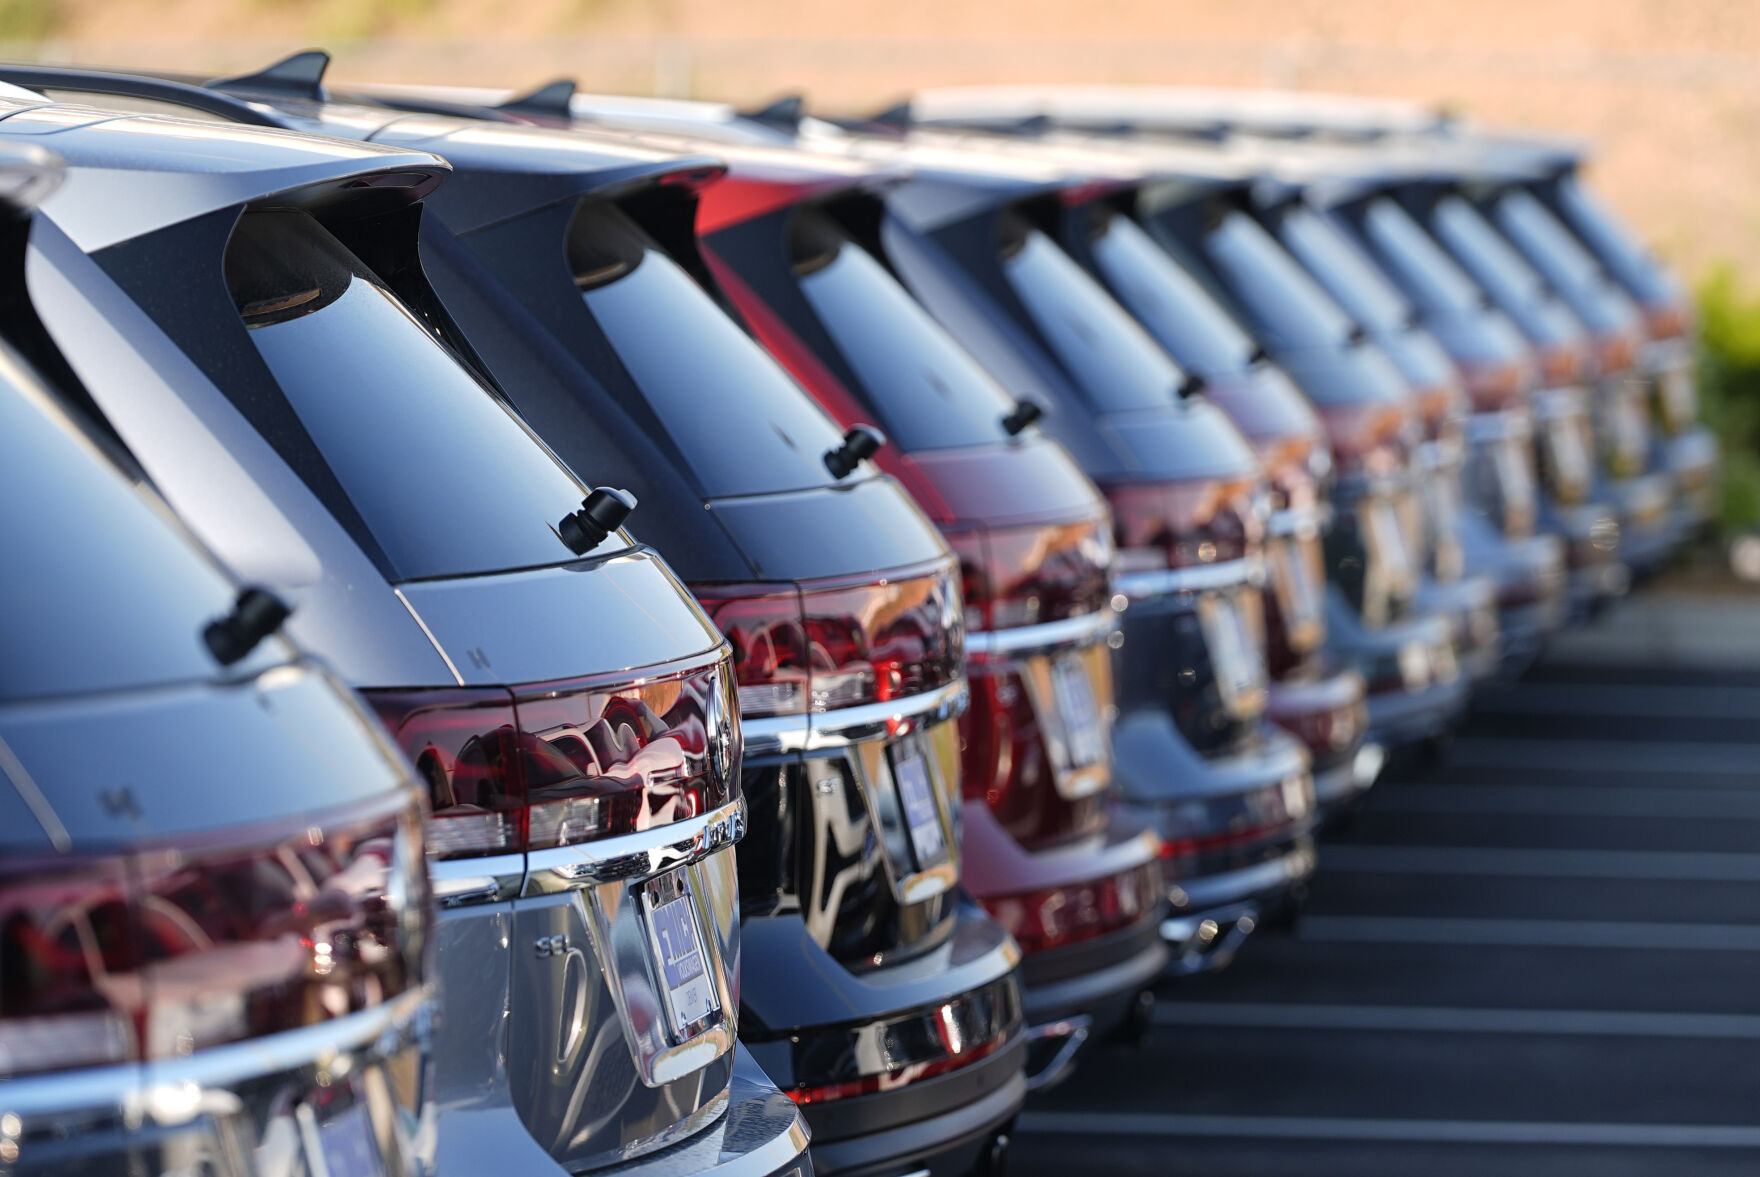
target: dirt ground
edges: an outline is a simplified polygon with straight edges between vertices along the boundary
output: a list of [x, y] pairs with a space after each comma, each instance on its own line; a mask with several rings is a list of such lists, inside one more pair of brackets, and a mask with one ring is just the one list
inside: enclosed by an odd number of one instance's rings
[[323, 43], [336, 54], [335, 78], [526, 85], [570, 73], [592, 88], [754, 101], [796, 89], [826, 109], [859, 110], [889, 102], [918, 85], [992, 81], [1125, 81], [1289, 87], [1406, 96], [1491, 120], [1587, 135], [1597, 144], [1596, 178], [1610, 199], [1693, 277], [1725, 262], [1760, 275], [1760, 104], [1760, 4], [1751, 0], [1092, 0], [1077, 4], [1032, 0], [526, 0], [518, 5], [480, 0], [0, 0], [0, 30], [10, 10], [46, 11], [50, 39], [0, 50], [46, 60], [146, 64], [217, 72], [250, 67], [296, 48]]

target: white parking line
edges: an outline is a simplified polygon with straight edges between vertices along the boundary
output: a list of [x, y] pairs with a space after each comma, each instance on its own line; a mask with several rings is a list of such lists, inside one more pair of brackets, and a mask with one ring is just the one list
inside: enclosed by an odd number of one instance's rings
[[1369, 805], [1374, 812], [1409, 813], [1673, 818], [1702, 820], [1760, 820], [1760, 790], [1745, 789], [1667, 788], [1556, 785], [1448, 784], [1411, 783], [1376, 793]]
[[1154, 1006], [1153, 1021], [1158, 1026], [1299, 1029], [1678, 1038], [1760, 1039], [1760, 1016], [1743, 1014], [1479, 1008], [1366, 1005], [1164, 1001]]
[[1760, 778], [1760, 746], [1740, 743], [1538, 739], [1473, 737], [1461, 741], [1450, 750], [1446, 763], [1451, 767], [1540, 770], [1591, 773], [1658, 773], [1666, 776], [1701, 775], [1745, 775]]
[[1760, 882], [1760, 854], [1717, 852], [1627, 851], [1550, 848], [1440, 847], [1327, 844], [1322, 847], [1317, 860], [1320, 871], [1407, 874], [1451, 874], [1513, 877]]
[[1223, 1137], [1244, 1140], [1263, 1139], [1482, 1144], [1745, 1149], [1760, 1148], [1760, 1127], [1725, 1125], [1595, 1123], [1201, 1115], [1060, 1111], [1034, 1111], [1021, 1114], [1016, 1127], [1027, 1133], [1106, 1134], [1145, 1137]]
[[1567, 920], [1305, 915], [1297, 928], [1298, 937], [1304, 941], [1413, 943], [1502, 946], [1550, 946], [1576, 948], [1610, 948], [1670, 951], [1692, 950], [1760, 952], [1760, 925], [1696, 924]]
[[1614, 717], [1760, 719], [1760, 687], [1673, 685], [1638, 686], [1626, 684], [1536, 683], [1483, 692], [1473, 699], [1474, 710], [1493, 714], [1574, 715]]

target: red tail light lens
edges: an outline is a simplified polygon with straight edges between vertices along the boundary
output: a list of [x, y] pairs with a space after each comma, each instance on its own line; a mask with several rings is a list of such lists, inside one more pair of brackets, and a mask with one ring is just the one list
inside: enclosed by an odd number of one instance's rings
[[984, 899], [985, 907], [1014, 937], [1024, 953], [1030, 954], [1092, 939], [1123, 929], [1154, 912], [1160, 900], [1161, 871], [1153, 861], [1106, 878], [1018, 895]]
[[1683, 337], [1689, 334], [1692, 326], [1692, 314], [1688, 304], [1683, 301], [1651, 304], [1644, 309], [1644, 319], [1647, 333], [1652, 340], [1663, 340]]
[[8, 861], [0, 872], [0, 1074], [17, 1074], [185, 1055], [197, 1050], [298, 1028], [374, 1006], [420, 983], [426, 942], [427, 896], [419, 814], [406, 795], [364, 810], [300, 820], [295, 827], [190, 841], [105, 859]]
[[1508, 362], [1469, 364], [1463, 365], [1462, 374], [1474, 411], [1481, 412], [1499, 411], [1515, 404], [1532, 385], [1532, 375], [1527, 365], [1513, 360]]
[[683, 670], [664, 670], [632, 681], [628, 674], [503, 690], [370, 691], [365, 694], [426, 783], [433, 806], [428, 853], [439, 859], [473, 857], [573, 844], [640, 831], [697, 816], [727, 803], [736, 795], [740, 748], [729, 670], [724, 662]]
[[1462, 387], [1452, 384], [1440, 384], [1416, 389], [1415, 399], [1417, 416], [1427, 438], [1436, 439], [1442, 436], [1448, 429], [1450, 422], [1463, 415], [1467, 407], [1466, 393]]
[[798, 1105], [805, 1106], [892, 1090], [955, 1071], [989, 1056], [1008, 1044], [1011, 1034], [1004, 1032], [985, 1041], [965, 1045], [959, 1053], [888, 1070], [882, 1073], [835, 1083], [791, 1089], [784, 1093]]
[[960, 559], [967, 616], [974, 628], [993, 630], [1023, 627], [1093, 613], [1107, 607], [1110, 596], [1110, 575], [1114, 554], [1107, 519], [1026, 527], [981, 529], [947, 534], [946, 538]]
[[1116, 567], [1119, 575], [1206, 565], [1245, 558], [1256, 553], [1262, 540], [1263, 522], [1252, 501], [1254, 482], [1245, 478], [1114, 486], [1105, 492], [1113, 510], [1117, 550]]
[[950, 567], [851, 585], [806, 585], [797, 593], [769, 585], [695, 586], [701, 604], [734, 645], [740, 711], [745, 718], [826, 712], [923, 693], [957, 680], [964, 661], [964, 622], [959, 593]]
[[1321, 407], [1320, 411], [1327, 428], [1335, 460], [1339, 469], [1373, 477], [1397, 473], [1407, 462], [1416, 439], [1417, 424], [1404, 406], [1371, 402]]
[[1636, 361], [1639, 341], [1632, 332], [1618, 331], [1602, 335], [1596, 339], [1595, 352], [1598, 373], [1603, 376], [1621, 373], [1632, 367]]
[[1586, 377], [1589, 357], [1587, 350], [1580, 346], [1567, 344], [1547, 348], [1541, 351], [1539, 358], [1542, 380], [1546, 388], [1558, 388], [1577, 384]]

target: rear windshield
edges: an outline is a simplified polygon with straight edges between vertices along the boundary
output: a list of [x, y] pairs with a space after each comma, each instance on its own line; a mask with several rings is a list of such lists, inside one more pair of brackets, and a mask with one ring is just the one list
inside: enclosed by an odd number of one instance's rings
[[1411, 306], [1355, 244], [1346, 239], [1335, 224], [1304, 205], [1294, 205], [1281, 218], [1277, 228], [1281, 241], [1355, 320], [1372, 329], [1396, 331], [1405, 327], [1411, 318]]
[[1481, 292], [1473, 280], [1402, 207], [1386, 196], [1370, 201], [1361, 218], [1365, 239], [1391, 274], [1402, 283], [1406, 291], [1430, 310], [1472, 314], [1481, 304]]
[[1437, 204], [1433, 213], [1432, 224], [1436, 234], [1454, 255], [1495, 298], [1505, 310], [1518, 314], [1531, 314], [1548, 299], [1548, 293], [1539, 275], [1501, 235], [1464, 199], [1458, 196], [1447, 196]]
[[554, 524], [578, 506], [584, 490], [480, 381], [337, 240], [303, 212], [264, 212], [242, 216], [228, 248], [225, 272], [234, 302], [281, 393], [400, 579], [422, 579], [554, 564], [575, 558], [554, 531]]
[[1562, 215], [1628, 288], [1646, 302], [1658, 303], [1674, 301], [1681, 296], [1673, 278], [1640, 243], [1635, 234], [1573, 176], [1567, 175], [1558, 180], [1553, 189], [1554, 198]]
[[832, 480], [823, 455], [841, 444], [842, 432], [786, 372], [724, 313], [702, 288], [615, 205], [591, 199], [582, 203], [569, 228], [568, 260], [588, 310], [644, 400], [712, 498], [760, 494], [828, 485]]
[[[5, 535], [6, 555], [0, 562], [0, 701], [216, 678], [221, 670], [201, 640], [206, 624], [230, 611], [236, 590], [160, 512], [156, 498], [143, 494], [55, 408], [9, 350], [0, 347], [0, 535]], [[248, 674], [265, 668], [287, 652], [275, 642], [265, 642], [235, 669]]]
[[1076, 262], [1040, 231], [1012, 215], [1003, 221], [1001, 249], [1002, 267], [1008, 282], [1062, 363], [1075, 376], [1094, 409], [1105, 413], [1165, 407], [1172, 402], [1185, 378], [1166, 353]]
[[1214, 265], [1226, 276], [1238, 299], [1280, 346], [1293, 349], [1332, 348], [1347, 344], [1355, 326], [1349, 317], [1255, 220], [1240, 210], [1230, 210], [1204, 234], [1204, 251]]
[[1249, 366], [1256, 349], [1254, 342], [1192, 275], [1130, 218], [1107, 211], [1097, 220], [1091, 246], [1095, 262], [1114, 294], [1182, 366], [1207, 377], [1242, 371]]
[[804, 296], [863, 387], [857, 390], [891, 438], [907, 451], [982, 445], [1006, 438], [1001, 421], [1016, 407], [1012, 398], [951, 338], [868, 252], [851, 242], [828, 216], [811, 209], [801, 211], [791, 229], [791, 260]]
[[1503, 193], [1494, 204], [1497, 223], [1546, 276], [1553, 287], [1566, 296], [1579, 313], [1598, 327], [1628, 326], [1637, 315], [1624, 293], [1611, 283], [1596, 260], [1557, 218], [1529, 193], [1519, 189]]

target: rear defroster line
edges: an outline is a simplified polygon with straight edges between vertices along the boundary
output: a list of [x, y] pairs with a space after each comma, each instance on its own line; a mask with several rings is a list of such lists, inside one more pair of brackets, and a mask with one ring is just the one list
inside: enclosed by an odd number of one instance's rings
[[1040, 1111], [1024, 1113], [1017, 1122], [1017, 1134], [1082, 1134], [1090, 1136], [1187, 1137], [1337, 1141], [1676, 1148], [1760, 1149], [1760, 1127], [1727, 1125], [1591, 1123], [1306, 1117], [1274, 1117]]

